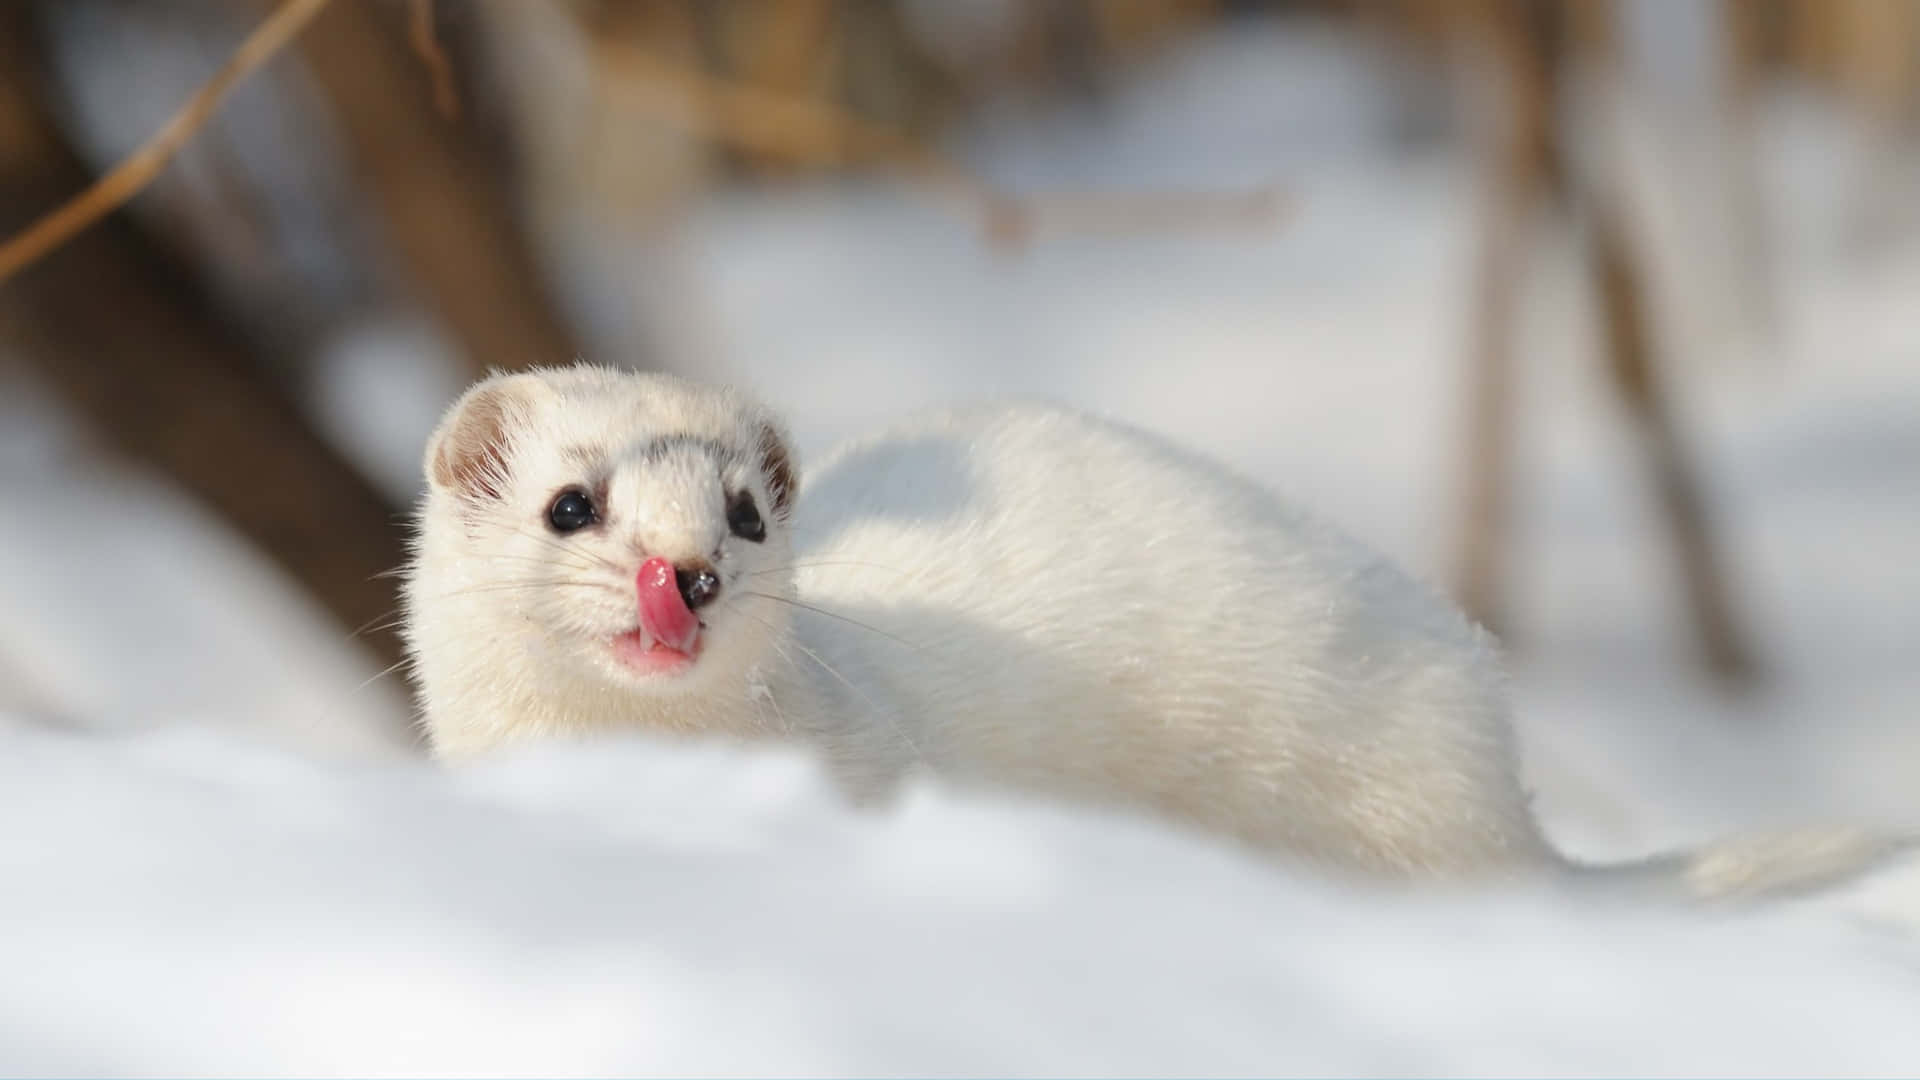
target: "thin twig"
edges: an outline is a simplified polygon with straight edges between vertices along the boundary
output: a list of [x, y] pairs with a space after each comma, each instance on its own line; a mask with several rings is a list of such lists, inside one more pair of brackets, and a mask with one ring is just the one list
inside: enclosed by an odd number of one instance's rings
[[427, 68], [432, 81], [435, 105], [445, 120], [458, 118], [460, 105], [452, 74], [451, 64], [439, 44], [435, 29], [434, 0], [412, 0], [410, 10], [409, 40], [415, 53]]
[[89, 225], [125, 203], [154, 180], [176, 154], [210, 118], [234, 85], [273, 56], [327, 5], [328, 0], [286, 0], [242, 42], [224, 66], [195, 93], [155, 135], [87, 189], [0, 246], [0, 283], [6, 280]]

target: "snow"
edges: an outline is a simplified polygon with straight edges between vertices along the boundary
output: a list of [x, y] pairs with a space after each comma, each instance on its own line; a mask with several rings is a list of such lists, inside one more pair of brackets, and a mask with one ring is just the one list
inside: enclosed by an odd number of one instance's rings
[[[11, 1073], [1059, 1073], [1892, 1074], [1920, 1064], [1920, 865], [1833, 899], [1756, 911], [1681, 911], [1536, 888], [1473, 893], [1355, 891], [1152, 823], [922, 786], [884, 812], [848, 808], [800, 755], [642, 740], [544, 748], [449, 772], [404, 754], [401, 694], [262, 561], [150, 476], [101, 462], [11, 380], [0, 406], [0, 1071]], [[666, 356], [749, 383], [792, 416], [804, 455], [912, 407], [1015, 393], [1045, 394], [1165, 431], [1306, 502], [1425, 575], [1443, 575], [1457, 489], [1459, 367], [1476, 194], [1467, 164], [1446, 150], [1390, 151], [1376, 137], [1392, 120], [1358, 71], [1366, 56], [1320, 33], [1259, 29], [1143, 63], [1101, 112], [1006, 110], [954, 146], [1007, 183], [1287, 184], [1295, 211], [1267, 230], [1047, 238], [1010, 257], [940, 206], [881, 183], [717, 196], [644, 260], [677, 290]], [[1542, 240], [1528, 282], [1514, 665], [1523, 743], [1543, 818], [1569, 851], [1616, 858], [1752, 826], [1820, 819], [1920, 824], [1920, 447], [1920, 242], [1885, 237], [1868, 258], [1836, 241], [1835, 124], [1817, 99], [1778, 102], [1764, 141], [1784, 300], [1778, 346], [1764, 352], [1720, 323], [1725, 306], [1663, 313], [1662, 333], [1687, 344], [1673, 375], [1771, 672], [1759, 693], [1730, 701], [1694, 678], [1643, 479], [1583, 337], [1587, 304], [1564, 241]], [[408, 327], [342, 334], [327, 408], [369, 472], [401, 491], [446, 388], [387, 359], [441, 349]], [[1713, 189], [1685, 178], [1644, 176], [1654, 220], [1691, 221]], [[1661, 272], [1700, 290], [1716, 256], [1671, 244]], [[1660, 130], [1628, 129], [1639, 163], [1659, 160]]]
[[1707, 1072], [1840, 1074], [1897, 1071], [1920, 1059], [1920, 1029], [1911, 1023], [1920, 949], [1787, 912], [1714, 918], [1611, 908], [1545, 893], [1426, 897], [1349, 894], [1148, 825], [918, 790], [885, 816], [850, 811], [798, 757], [640, 743], [558, 747], [451, 776], [414, 764], [349, 770], [194, 732], [115, 738], [8, 734], [0, 774], [12, 812], [0, 819], [6, 891], [0, 898], [0, 1042], [9, 1073], [601, 1073], [972, 1074]]
[[271, 738], [330, 756], [387, 756], [405, 749], [400, 688], [376, 680], [352, 642], [241, 539], [219, 529], [206, 512], [138, 469], [101, 462], [89, 447], [52, 421], [52, 404], [21, 384], [0, 399], [0, 430], [8, 433], [0, 463], [0, 657], [0, 714], [92, 730], [131, 730], [190, 721]]

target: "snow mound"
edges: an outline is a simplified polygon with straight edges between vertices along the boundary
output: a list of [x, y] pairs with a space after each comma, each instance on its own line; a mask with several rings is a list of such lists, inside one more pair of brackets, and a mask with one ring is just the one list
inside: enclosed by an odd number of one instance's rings
[[140, 736], [59, 734], [18, 725], [0, 731], [0, 780], [11, 809], [0, 825], [0, 1065], [6, 1073], [589, 1074], [1729, 1073], [1827, 1075], [1900, 1072], [1920, 1061], [1920, 948], [1811, 907], [1732, 915], [1617, 906], [1542, 889], [1426, 896], [1348, 892], [1150, 823], [915, 789], [886, 814], [851, 810], [801, 756], [641, 741], [554, 747], [453, 773], [418, 764], [330, 764], [190, 726]]

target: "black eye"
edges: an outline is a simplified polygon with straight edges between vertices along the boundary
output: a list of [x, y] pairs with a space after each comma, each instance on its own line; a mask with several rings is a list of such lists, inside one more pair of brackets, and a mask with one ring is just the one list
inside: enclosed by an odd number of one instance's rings
[[728, 524], [733, 534], [743, 539], [757, 543], [764, 541], [766, 534], [764, 523], [751, 495], [744, 491], [729, 497], [727, 510]]
[[551, 506], [548, 516], [549, 523], [554, 530], [561, 533], [570, 533], [597, 521], [596, 509], [588, 495], [578, 490], [569, 490], [560, 494]]

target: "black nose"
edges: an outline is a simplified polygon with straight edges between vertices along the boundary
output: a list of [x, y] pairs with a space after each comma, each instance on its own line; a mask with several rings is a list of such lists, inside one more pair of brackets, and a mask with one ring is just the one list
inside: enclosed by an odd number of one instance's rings
[[677, 568], [675, 573], [678, 589], [689, 610], [697, 610], [716, 598], [721, 588], [720, 580], [712, 570], [703, 567]]

